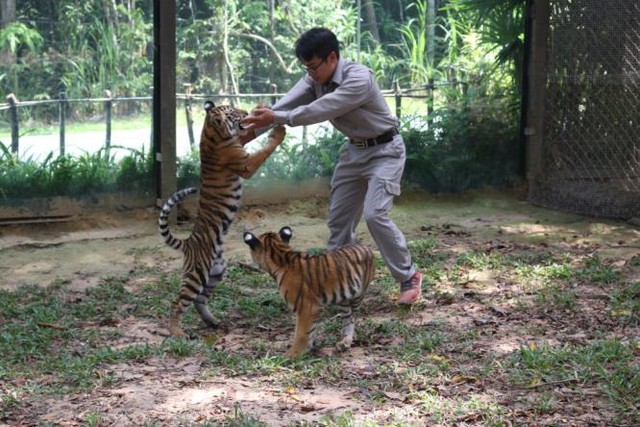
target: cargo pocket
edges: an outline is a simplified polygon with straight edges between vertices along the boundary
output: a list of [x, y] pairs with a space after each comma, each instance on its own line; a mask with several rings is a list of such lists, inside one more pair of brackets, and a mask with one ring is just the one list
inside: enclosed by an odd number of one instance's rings
[[374, 204], [373, 209], [378, 212], [385, 211], [390, 211], [393, 205], [393, 197], [401, 195], [401, 189], [400, 184], [391, 181], [385, 180], [379, 180], [376, 185], [376, 193], [374, 199]]
[[384, 181], [384, 183], [385, 189], [388, 194], [392, 196], [399, 196], [401, 193], [401, 188], [400, 184], [394, 182], [388, 181]]

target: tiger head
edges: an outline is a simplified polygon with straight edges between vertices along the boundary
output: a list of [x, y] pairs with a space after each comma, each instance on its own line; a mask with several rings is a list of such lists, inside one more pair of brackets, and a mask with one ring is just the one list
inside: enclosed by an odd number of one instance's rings
[[257, 236], [247, 231], [243, 233], [244, 241], [250, 248], [252, 258], [261, 268], [268, 269], [269, 257], [275, 253], [279, 253], [286, 252], [291, 250], [289, 243], [292, 236], [292, 231], [290, 227], [286, 226], [280, 229], [278, 233], [272, 232], [268, 232]]
[[203, 128], [203, 135], [209, 139], [215, 141], [225, 141], [235, 137], [239, 132], [243, 130], [242, 119], [247, 116], [247, 112], [243, 110], [227, 105], [216, 106], [212, 101], [205, 101], [204, 106], [206, 114], [205, 122]]

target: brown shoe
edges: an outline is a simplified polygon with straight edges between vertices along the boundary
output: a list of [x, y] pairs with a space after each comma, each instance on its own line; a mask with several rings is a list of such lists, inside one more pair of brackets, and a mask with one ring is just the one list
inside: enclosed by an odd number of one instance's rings
[[401, 304], [412, 304], [420, 298], [422, 289], [422, 275], [418, 270], [412, 277], [412, 278], [406, 281], [401, 283], [401, 293], [398, 302]]

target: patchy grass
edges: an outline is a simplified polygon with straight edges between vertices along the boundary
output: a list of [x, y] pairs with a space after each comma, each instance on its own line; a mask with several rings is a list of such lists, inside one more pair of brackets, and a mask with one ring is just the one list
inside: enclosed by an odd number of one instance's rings
[[[425, 274], [425, 300], [409, 308], [396, 306], [398, 288], [379, 259], [376, 279], [360, 311], [354, 348], [342, 355], [332, 352], [342, 326], [329, 308], [318, 326], [316, 351], [293, 361], [282, 357], [293, 333], [293, 322], [270, 276], [238, 262], [230, 262], [226, 280], [216, 290], [210, 304], [212, 312], [224, 320], [224, 327], [215, 331], [204, 326], [192, 308], [185, 313], [184, 324], [192, 339], [176, 339], [166, 336], [165, 326], [171, 302], [179, 289], [179, 271], [163, 266], [163, 259], [152, 246], [129, 251], [134, 260], [127, 275], [101, 277], [96, 285], [79, 292], [68, 279], [55, 279], [47, 287], [24, 284], [12, 290], [0, 290], [0, 422], [33, 425], [65, 423], [87, 425], [227, 425], [242, 426], [283, 425], [357, 426], [469, 425], [496, 426], [521, 425], [637, 425], [640, 421], [640, 290], [638, 257], [616, 258], [600, 253], [599, 246], [554, 244], [518, 239], [484, 239], [472, 229], [452, 232], [450, 227], [431, 227], [413, 233], [409, 245], [415, 261]], [[140, 261], [150, 255], [156, 263]]]

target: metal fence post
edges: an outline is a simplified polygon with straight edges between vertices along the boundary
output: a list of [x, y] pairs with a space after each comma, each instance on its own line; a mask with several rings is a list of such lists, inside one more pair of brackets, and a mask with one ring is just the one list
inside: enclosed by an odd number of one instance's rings
[[399, 82], [398, 80], [394, 81], [394, 86], [395, 104], [396, 116], [398, 120], [401, 118], [401, 112], [402, 94]]
[[60, 157], [65, 155], [65, 130], [66, 100], [66, 96], [64, 92], [60, 92], [58, 97], [59, 101], [59, 122], [60, 130], [59, 153]]
[[111, 91], [107, 89], [104, 93], [107, 99], [105, 102], [106, 131], [105, 145], [106, 149], [105, 150], [106, 158], [108, 158], [110, 150], [112, 129], [112, 103], [113, 103]]
[[466, 101], [466, 99], [468, 92], [469, 84], [467, 80], [467, 77], [465, 72], [461, 72], [461, 79], [459, 83], [461, 87], [461, 92]]
[[[155, 141], [154, 137], [154, 133], [155, 125], [152, 119], [151, 123], [150, 136], [149, 144], [150, 150], [150, 152], [154, 151], [154, 141]], [[153, 102], [154, 86], [150, 86], [151, 94], [151, 107], [153, 111]], [[155, 164], [154, 166], [154, 175], [155, 173]], [[154, 159], [154, 164], [155, 162], [155, 157]]]
[[272, 83], [270, 86], [271, 88], [272, 97], [271, 98], [271, 105], [275, 104], [277, 100], [276, 93], [277, 95], [277, 85]]
[[18, 154], [19, 148], [19, 125], [18, 112], [17, 107], [18, 101], [14, 94], [9, 94], [6, 98], [10, 106], [11, 128], [11, 141], [12, 139], [11, 148], [11, 152], [14, 154]]
[[[431, 90], [430, 95], [427, 102], [428, 103], [427, 110], [429, 117], [434, 112], [435, 96], [435, 82], [434, 78], [429, 78], [428, 81], [428, 86]], [[431, 123], [431, 121], [428, 122]]]
[[191, 150], [193, 151], [195, 146], [195, 140], [193, 130], [192, 104], [192, 98], [191, 93], [192, 83], [182, 83], [185, 90], [185, 109], [186, 119], [188, 134]]

